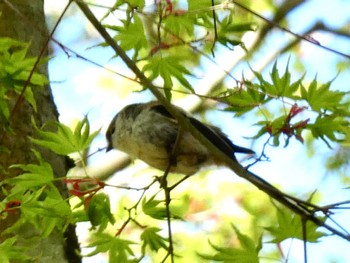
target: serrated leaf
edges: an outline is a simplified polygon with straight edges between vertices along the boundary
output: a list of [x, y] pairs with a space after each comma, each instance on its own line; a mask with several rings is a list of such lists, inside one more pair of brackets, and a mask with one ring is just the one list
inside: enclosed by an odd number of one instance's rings
[[103, 230], [107, 227], [108, 223], [114, 224], [115, 220], [113, 215], [110, 210], [110, 204], [109, 197], [105, 194], [103, 193], [99, 193], [94, 195], [91, 199], [88, 204], [87, 210], [87, 214], [92, 226], [100, 226], [99, 231]]
[[230, 48], [238, 45], [244, 46], [243, 42], [241, 40], [242, 34], [248, 31], [252, 31], [255, 30], [255, 25], [252, 23], [234, 23], [232, 17], [234, 16], [230, 15], [228, 15], [219, 23], [219, 29], [217, 33], [217, 41], [226, 46]]
[[156, 252], [161, 248], [165, 249], [166, 251], [168, 248], [166, 243], [167, 241], [167, 239], [158, 234], [162, 229], [155, 227], [148, 227], [141, 235], [141, 240], [143, 241], [142, 248], [142, 253], [145, 254], [145, 251], [147, 247], [149, 247], [151, 251], [155, 251]]
[[139, 53], [142, 48], [147, 48], [148, 45], [144, 30], [143, 25], [141, 20], [137, 14], [133, 14], [133, 21], [122, 20], [124, 26], [115, 26], [105, 25], [105, 27], [119, 32], [114, 37], [114, 39], [119, 42], [120, 46], [125, 50], [134, 50], [135, 52], [134, 58], [136, 59]]
[[349, 105], [349, 102], [343, 102], [345, 97], [349, 92], [334, 91], [330, 90], [331, 82], [326, 83], [319, 86], [315, 77], [308, 87], [306, 89], [303, 85], [301, 91], [302, 98], [306, 100], [314, 111], [329, 110], [334, 111], [334, 110], [344, 106]]
[[91, 252], [85, 256], [93, 256], [100, 253], [108, 252], [109, 258], [109, 262], [134, 262], [131, 261], [134, 256], [133, 250], [129, 247], [133, 244], [137, 244], [135, 242], [115, 237], [115, 236], [104, 233], [98, 233], [92, 236], [93, 241], [87, 246], [96, 248]]
[[168, 33], [170, 32], [173, 37], [173, 35], [180, 36], [181, 36], [181, 39], [185, 39], [184, 33], [185, 34], [189, 35], [187, 36], [192, 36], [194, 31], [194, 28], [195, 20], [193, 16], [179, 16], [171, 15], [165, 18], [164, 21], [164, 26], [166, 30], [164, 30]]
[[[5, 233], [13, 233], [17, 231], [22, 227], [20, 226], [31, 224], [37, 231], [43, 239], [51, 234], [54, 229], [57, 229], [63, 231], [64, 227], [70, 222], [71, 214], [71, 209], [67, 201], [63, 199], [57, 189], [52, 184], [51, 187], [43, 186], [37, 190], [37, 187], [27, 189], [23, 192], [15, 196], [14, 199], [20, 202], [19, 208], [21, 212], [21, 218], [14, 224], [3, 232]], [[13, 193], [7, 197], [8, 199], [15, 193]]]
[[[26, 84], [26, 89], [24, 93], [24, 97], [36, 111], [36, 102], [34, 98], [32, 90], [34, 86], [42, 86], [48, 83], [46, 76], [37, 72], [33, 72], [33, 67], [37, 59], [34, 57], [27, 57], [27, 55], [29, 44], [21, 42], [8, 38], [1, 38], [0, 41], [1, 45], [0, 52], [0, 81], [1, 85], [0, 100], [0, 120], [5, 123], [6, 123], [9, 117], [9, 109], [7, 97], [11, 91], [12, 93], [11, 98], [14, 93], [21, 94], [23, 91]], [[29, 82], [28, 79], [31, 74]]]
[[[250, 238], [238, 232], [239, 234], [239, 238], [244, 242], [246, 247], [242, 248], [225, 247], [221, 247], [213, 244], [209, 241], [209, 243], [216, 252], [214, 255], [210, 255], [206, 254], [198, 253], [201, 257], [207, 260], [214, 260], [220, 262], [229, 262], [252, 263], [258, 263], [259, 261], [258, 253], [259, 253], [261, 246], [261, 237], [259, 240], [259, 244], [256, 246], [250, 247], [251, 242], [254, 242]], [[249, 243], [249, 245], [246, 244]]]
[[19, 193], [23, 193], [31, 189], [37, 189], [47, 185], [53, 186], [52, 181], [53, 183], [54, 176], [52, 168], [50, 164], [44, 161], [39, 152], [33, 150], [34, 154], [39, 162], [39, 164], [25, 164], [27, 165], [22, 164], [12, 165], [11, 168], [18, 168], [24, 171], [24, 173], [12, 178], [7, 179], [2, 182], [13, 186], [11, 193], [8, 198], [15, 195]]
[[74, 130], [74, 131], [69, 127], [61, 123], [51, 122], [51, 124], [57, 128], [57, 132], [43, 131], [37, 128], [33, 122], [33, 125], [39, 138], [40, 139], [30, 138], [33, 142], [39, 145], [50, 149], [58, 154], [67, 155], [71, 153], [80, 152], [84, 150], [89, 147], [92, 141], [97, 135], [100, 131], [96, 131], [90, 135], [90, 126], [87, 118], [85, 116], [84, 119], [79, 122]]
[[[331, 149], [329, 142], [326, 140], [328, 139], [335, 142], [339, 142], [345, 140], [349, 140], [350, 129], [348, 121], [342, 118], [337, 117], [337, 116], [330, 115], [328, 116], [318, 116], [313, 124], [309, 124], [308, 127], [311, 130], [312, 134], [315, 138], [318, 138], [322, 139]], [[345, 139], [341, 138], [341, 135], [345, 135]]]
[[42, 192], [38, 191], [35, 195], [28, 194], [23, 200], [21, 207], [22, 218], [29, 222], [39, 230], [41, 231], [41, 237], [45, 237], [49, 236], [52, 231], [56, 228], [62, 230], [64, 227], [66, 221], [70, 218], [71, 214], [71, 210], [69, 204], [65, 200], [48, 197], [44, 197], [47, 192]]
[[266, 134], [267, 132], [266, 124], [269, 122], [266, 121], [260, 121], [262, 122], [258, 122], [258, 123], [254, 125], [257, 125], [262, 126], [260, 130], [253, 136], [252, 137], [248, 137], [248, 138], [253, 139], [257, 139]]
[[239, 116], [259, 106], [260, 106], [270, 100], [269, 97], [267, 100], [265, 94], [261, 92], [255, 87], [250, 86], [246, 89], [242, 89], [233, 91], [228, 97], [226, 93], [223, 99], [229, 106], [224, 110], [229, 111], [233, 111]]
[[22, 48], [26, 48], [28, 44], [8, 37], [1, 37], [0, 40], [0, 51], [3, 52], [5, 51], [6, 53], [10, 48], [17, 47]]
[[143, 69], [144, 72], [150, 72], [149, 78], [152, 80], [158, 77], [162, 78], [164, 82], [164, 89], [170, 89], [173, 87], [173, 83], [172, 78], [176, 79], [186, 88], [193, 92], [192, 87], [185, 77], [185, 75], [192, 75], [185, 67], [186, 58], [182, 57], [178, 55], [165, 55], [167, 56], [161, 55], [159, 51], [149, 59]]
[[[302, 224], [303, 224], [302, 220], [300, 216], [290, 212], [287, 208], [283, 208], [277, 207], [277, 224], [273, 226], [267, 227], [265, 229], [270, 232], [274, 238], [269, 242], [279, 243], [285, 240], [291, 238], [295, 238], [303, 240], [303, 234], [302, 230], [303, 228]], [[316, 225], [312, 222], [308, 221], [304, 223], [306, 223], [306, 237], [308, 242], [318, 242], [319, 238], [326, 236], [326, 234], [316, 230], [320, 227]]]
[[145, 197], [142, 201], [142, 210], [145, 214], [150, 216], [153, 218], [158, 219], [162, 219], [166, 218], [166, 210], [165, 205], [163, 200], [157, 200], [155, 199], [156, 195], [154, 195], [149, 199], [147, 200]]
[[34, 95], [31, 88], [30, 87], [26, 87], [28, 88], [26, 89], [24, 95], [29, 104], [33, 107], [34, 111], [37, 112], [37, 108], [36, 101], [34, 97]]
[[30, 260], [30, 258], [24, 254], [25, 249], [24, 247], [20, 247], [16, 245], [17, 237], [16, 236], [9, 238], [5, 239], [1, 244], [0, 242], [0, 262], [4, 263], [17, 262], [26, 262]]
[[277, 67], [277, 60], [273, 66], [272, 71], [270, 75], [272, 81], [270, 82], [264, 79], [261, 73], [253, 71], [260, 83], [260, 88], [264, 93], [270, 97], [285, 97], [293, 99], [299, 99], [299, 92], [304, 75], [300, 78], [294, 82], [291, 82], [291, 75], [289, 71], [289, 60], [287, 64], [285, 71], [281, 77]]
[[251, 250], [256, 250], [255, 243], [251, 238], [246, 235], [242, 234], [237, 227], [235, 227], [232, 223], [231, 225], [235, 232], [240, 244], [243, 249], [248, 251]]

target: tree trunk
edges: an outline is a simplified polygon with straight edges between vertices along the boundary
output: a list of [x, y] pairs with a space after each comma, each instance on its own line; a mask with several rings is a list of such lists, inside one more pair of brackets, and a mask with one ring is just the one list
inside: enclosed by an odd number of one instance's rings
[[[28, 137], [33, 135], [34, 131], [31, 122], [33, 117], [38, 127], [49, 120], [57, 121], [58, 114], [54, 104], [49, 85], [45, 87], [32, 88], [37, 106], [38, 112], [35, 112], [31, 106], [25, 100], [21, 100], [18, 106], [11, 116], [10, 125], [13, 133], [6, 133], [3, 123], [0, 127], [0, 132], [1, 138], [0, 145], [10, 149], [8, 153], [0, 153], [0, 166], [5, 172], [1, 171], [0, 176], [0, 180], [18, 175], [21, 170], [11, 169], [7, 168], [13, 164], [22, 164], [37, 163], [31, 149], [36, 148], [42, 155], [45, 160], [50, 163], [57, 177], [62, 177], [66, 175], [67, 170], [67, 166], [65, 158], [57, 155], [48, 150], [34, 146]], [[10, 37], [22, 41], [30, 43], [30, 47], [28, 53], [29, 56], [38, 56], [48, 37], [44, 13], [43, 0], [34, 0], [30, 1], [16, 0], [9, 1], [0, 1], [0, 37]], [[38, 242], [29, 255], [35, 257], [37, 262], [80, 262], [79, 258], [67, 250], [73, 250], [78, 248], [75, 236], [75, 228], [70, 226], [68, 235], [73, 237], [73, 243], [67, 244], [72, 239], [65, 237], [59, 231], [55, 231], [46, 239], [38, 239]], [[26, 246], [26, 239], [32, 238], [38, 233], [29, 226], [21, 228], [20, 233], [16, 233], [19, 244]], [[5, 219], [0, 221], [0, 234], [17, 220], [16, 216], [11, 215]], [[42, 65], [37, 71], [48, 76], [47, 65]], [[58, 186], [63, 196], [67, 196], [67, 192], [63, 182]], [[10, 108], [13, 108], [19, 96], [9, 99]], [[6, 237], [0, 235], [0, 243]], [[48, 55], [47, 48], [44, 56]]]

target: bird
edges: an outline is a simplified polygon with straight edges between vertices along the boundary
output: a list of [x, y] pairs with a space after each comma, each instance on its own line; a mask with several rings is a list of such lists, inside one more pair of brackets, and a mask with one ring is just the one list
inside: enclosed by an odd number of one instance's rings
[[[112, 120], [106, 132], [107, 147], [106, 151], [117, 149], [126, 153], [132, 158], [141, 160], [151, 166], [160, 170], [165, 171], [170, 167], [170, 172], [188, 175], [194, 174], [204, 167], [216, 165], [219, 166], [225, 165], [222, 161], [211, 153], [210, 150], [197, 139], [188, 131], [180, 129], [180, 126], [175, 117], [158, 101], [151, 101], [146, 103], [136, 103], [125, 106]], [[236, 145], [217, 127], [213, 125], [203, 123], [181, 108], [173, 105], [173, 108], [189, 120], [192, 125], [220, 150], [236, 162], [238, 162], [234, 153], [255, 154], [253, 150]], [[178, 135], [180, 137], [177, 142]]]

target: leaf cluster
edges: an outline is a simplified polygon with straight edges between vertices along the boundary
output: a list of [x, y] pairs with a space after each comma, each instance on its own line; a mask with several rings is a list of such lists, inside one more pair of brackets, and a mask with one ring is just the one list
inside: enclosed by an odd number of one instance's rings
[[[153, 9], [145, 7], [145, 1], [137, 0], [133, 1], [117, 1], [112, 10], [126, 10], [125, 16], [119, 19], [119, 23], [104, 25], [114, 33], [114, 38], [123, 49], [131, 53], [134, 61], [139, 64], [150, 80], [162, 80], [165, 94], [170, 100], [172, 95], [171, 91], [176, 85], [193, 93], [193, 89], [188, 78], [193, 76], [192, 67], [199, 64], [200, 55], [207, 55], [213, 52], [216, 42], [227, 48], [231, 49], [236, 46], [244, 47], [241, 37], [245, 32], [255, 30], [254, 24], [246, 21], [236, 20], [232, 9], [228, 9], [223, 12], [214, 17], [211, 11], [212, 1], [187, 1], [187, 9], [177, 1], [158, 1]], [[104, 17], [108, 17], [113, 11], [109, 11]]]
[[75, 129], [73, 130], [68, 126], [62, 123], [54, 122], [47, 123], [47, 125], [52, 126], [57, 131], [45, 131], [37, 128], [34, 122], [33, 123], [38, 138], [30, 138], [36, 144], [47, 148], [58, 154], [63, 155], [67, 155], [78, 152], [81, 153], [89, 147], [93, 139], [98, 135], [100, 131], [98, 130], [90, 134], [90, 125], [86, 116], [82, 120], [77, 123]]
[[[291, 74], [287, 64], [283, 74], [279, 73], [278, 66], [276, 60], [268, 81], [260, 72], [253, 71], [259, 83], [244, 82], [245, 88], [240, 88], [225, 92], [220, 99], [228, 104], [227, 111], [235, 112], [238, 116], [257, 109], [266, 117], [255, 124], [262, 127], [252, 139], [256, 139], [267, 134], [270, 139], [273, 138], [273, 146], [278, 146], [283, 140], [286, 147], [292, 137], [301, 142], [305, 141], [302, 134], [303, 131], [309, 131], [315, 139], [321, 138], [330, 148], [330, 142], [348, 142], [350, 138], [349, 135], [349, 92], [335, 91], [331, 89], [331, 81], [324, 84], [320, 84], [315, 77], [308, 85], [303, 82], [304, 76], [292, 82]], [[279, 100], [282, 106], [279, 110], [276, 110], [276, 105]], [[269, 105], [275, 105], [272, 110]]]
[[[63, 198], [56, 185], [56, 180], [63, 180], [63, 178], [55, 178], [53, 169], [49, 163], [45, 161], [38, 151], [32, 149], [38, 163], [22, 164], [13, 165], [9, 168], [20, 171], [16, 177], [6, 179], [1, 182], [2, 193], [5, 197], [0, 204], [0, 216], [2, 220], [10, 215], [15, 214], [19, 215], [19, 219], [2, 234], [15, 233], [20, 229], [24, 227], [34, 228], [37, 234], [32, 237], [34, 239], [38, 238], [43, 239], [47, 237], [55, 230], [64, 232], [68, 225], [76, 221], [76, 217], [73, 213], [68, 201]], [[74, 152], [81, 152], [90, 146], [92, 140], [97, 135], [98, 131], [90, 134], [90, 126], [86, 117], [82, 121], [78, 122], [74, 131], [64, 124], [56, 123], [51, 123], [57, 132], [43, 130], [38, 128], [33, 121], [33, 125], [39, 139], [32, 138], [32, 141], [38, 145], [45, 147], [59, 154], [67, 155]], [[89, 215], [100, 213], [106, 208], [105, 202], [109, 201], [100, 197], [102, 196], [96, 196], [92, 201]], [[96, 217], [91, 216], [91, 222], [98, 224]], [[7, 251], [4, 257], [11, 257], [12, 252]], [[15, 246], [13, 252], [21, 248]], [[102, 221], [101, 216], [97, 217]], [[36, 244], [36, 241], [30, 244]]]
[[0, 245], [0, 261], [4, 263], [17, 262], [25, 262], [30, 260], [30, 258], [29, 257], [24, 255], [25, 248], [21, 247], [15, 246], [17, 239], [16, 237], [12, 237], [7, 239], [3, 242]]
[[[5, 199], [1, 201], [1, 206], [8, 208], [1, 211], [1, 217], [5, 218], [12, 213], [19, 213], [20, 217], [18, 221], [10, 227], [6, 229], [5, 233], [13, 233], [23, 226], [28, 226], [28, 224], [36, 229], [40, 238], [45, 238], [55, 229], [63, 231], [72, 220], [71, 209], [67, 201], [63, 199], [54, 183], [54, 177], [52, 168], [42, 157], [38, 152], [33, 150], [39, 164], [23, 164], [13, 165], [11, 169], [21, 169], [23, 173], [13, 178], [6, 179], [1, 183], [2, 187], [8, 186], [12, 186], [11, 191], [7, 194]], [[7, 204], [16, 204], [10, 206]]]
[[[23, 96], [32, 107], [37, 110], [36, 102], [33, 93], [32, 88], [42, 86], [48, 83], [47, 79], [44, 75], [37, 72], [32, 72], [37, 58], [33, 57], [27, 57], [27, 55], [29, 44], [5, 37], [0, 38], [0, 122], [7, 125], [10, 115], [10, 111], [9, 100], [21, 94], [26, 86]], [[28, 84], [27, 82], [31, 73], [32, 75]]]
[[[310, 222], [303, 221], [300, 217], [289, 211], [285, 208], [280, 207], [276, 207], [276, 212], [277, 210], [276, 216], [277, 222], [275, 225], [264, 228], [274, 237], [270, 242], [276, 243], [280, 243], [285, 240], [291, 238], [295, 238], [301, 240], [305, 240], [305, 242], [318, 242], [320, 238], [326, 236], [326, 234], [318, 230], [318, 226]], [[305, 233], [302, 232], [305, 231]]]

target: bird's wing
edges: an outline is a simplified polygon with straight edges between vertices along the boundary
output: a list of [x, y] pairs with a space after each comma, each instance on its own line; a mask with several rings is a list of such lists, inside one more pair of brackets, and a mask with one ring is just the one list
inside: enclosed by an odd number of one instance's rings
[[226, 134], [221, 131], [218, 127], [209, 125], [211, 126], [209, 127], [216, 132], [217, 136], [218, 136], [228, 144], [229, 144], [233, 152], [238, 153], [244, 153], [251, 154], [255, 154], [255, 152], [253, 150], [243, 147], [233, 144], [231, 140], [228, 138]]
[[[242, 147], [238, 146], [232, 143], [228, 138], [218, 127], [207, 125], [192, 117], [187, 115], [184, 111], [184, 114], [190, 121], [193, 126], [200, 132], [211, 142], [215, 145], [223, 152], [230, 157], [234, 157], [234, 152], [253, 154], [255, 151]], [[159, 103], [152, 104], [152, 110], [153, 110], [164, 116], [173, 119], [175, 122], [175, 119], [167, 109], [163, 105]]]

